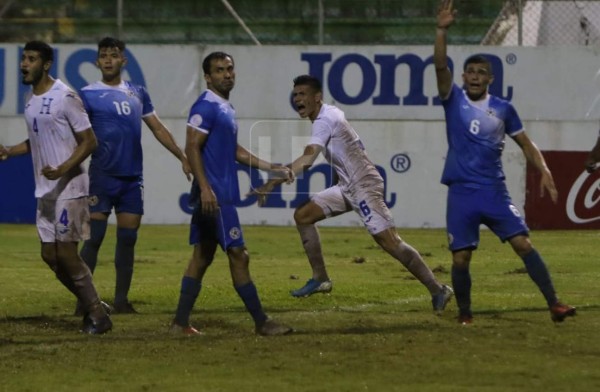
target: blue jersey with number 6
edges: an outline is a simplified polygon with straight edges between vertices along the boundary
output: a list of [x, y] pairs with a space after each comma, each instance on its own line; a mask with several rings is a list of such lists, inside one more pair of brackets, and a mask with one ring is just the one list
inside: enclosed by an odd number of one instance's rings
[[135, 85], [127, 81], [123, 81], [117, 86], [111, 86], [99, 81], [85, 87], [81, 91], [81, 95], [85, 108], [88, 113], [92, 126], [98, 141], [98, 146], [92, 155], [90, 166], [90, 174], [99, 173], [114, 176], [141, 176], [143, 172], [143, 157], [141, 141], [142, 118], [154, 113], [154, 108], [147, 92], [144, 87]]
[[523, 128], [521, 121], [516, 111], [510, 102], [488, 94], [486, 99], [479, 101], [471, 101], [464, 90], [454, 84], [448, 98], [442, 101], [446, 119], [446, 128], [448, 143], [448, 151], [441, 182], [447, 185], [459, 184], [473, 188], [496, 189], [503, 188], [505, 177], [502, 165], [501, 156], [505, 143], [505, 134], [513, 137], [522, 132]]

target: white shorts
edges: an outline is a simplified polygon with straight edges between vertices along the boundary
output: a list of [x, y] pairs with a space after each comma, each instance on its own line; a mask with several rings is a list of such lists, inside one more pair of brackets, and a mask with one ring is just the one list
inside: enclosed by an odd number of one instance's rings
[[389, 228], [396, 227], [391, 213], [384, 201], [384, 185], [382, 181], [362, 183], [351, 190], [345, 192], [337, 185], [326, 189], [316, 194], [312, 197], [312, 201], [322, 209], [327, 217], [337, 216], [353, 209], [361, 218], [364, 225], [372, 236]]
[[60, 242], [77, 242], [89, 239], [90, 233], [90, 222], [89, 209], [87, 197], [59, 200], [50, 200], [42, 198], [37, 198], [36, 225], [41, 242], [45, 243]]

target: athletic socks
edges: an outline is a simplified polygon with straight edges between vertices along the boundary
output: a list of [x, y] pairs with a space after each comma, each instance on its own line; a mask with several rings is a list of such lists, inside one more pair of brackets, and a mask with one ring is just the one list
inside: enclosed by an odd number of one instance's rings
[[191, 277], [183, 276], [181, 283], [181, 287], [179, 300], [174, 321], [178, 326], [187, 327], [189, 324], [189, 317], [198, 296], [201, 290], [201, 282]]
[[267, 320], [267, 316], [264, 312], [255, 286], [253, 282], [250, 282], [242, 286], [234, 287], [240, 297], [244, 303], [246, 308], [251, 315], [254, 321], [257, 326], [261, 325]]
[[133, 275], [134, 253], [134, 249], [137, 239], [137, 229], [121, 228], [117, 228], [117, 241], [115, 253], [116, 284], [115, 289], [115, 304], [122, 304], [128, 302], [128, 295]]
[[416, 250], [412, 246], [402, 241], [399, 246], [394, 249], [390, 254], [399, 261], [400, 261], [402, 265], [426, 287], [432, 295], [439, 293], [442, 288], [441, 284], [438, 282], [430, 269]]
[[314, 279], [321, 282], [329, 280], [329, 278], [326, 269], [321, 247], [320, 236], [317, 228], [314, 224], [296, 225], [301, 238], [302, 244], [311, 266]]
[[530, 277], [536, 284], [542, 293], [549, 307], [550, 307], [558, 302], [551, 278], [547, 268], [541, 257], [537, 251], [534, 249], [522, 258], [525, 264], [526, 269]]
[[102, 220], [90, 219], [90, 238], [84, 242], [80, 252], [81, 257], [87, 265], [92, 274], [96, 268], [98, 253], [106, 232], [108, 223], [107, 220]]
[[452, 283], [457, 304], [460, 314], [470, 315], [471, 301], [471, 285], [472, 285], [470, 273], [468, 268], [460, 268], [453, 265], [451, 271]]

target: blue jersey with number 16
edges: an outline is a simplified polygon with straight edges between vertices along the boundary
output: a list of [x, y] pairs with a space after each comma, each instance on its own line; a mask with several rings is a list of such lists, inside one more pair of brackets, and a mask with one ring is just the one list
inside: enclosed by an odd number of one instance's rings
[[81, 91], [82, 99], [98, 141], [98, 145], [92, 156], [90, 164], [90, 174], [99, 173], [114, 176], [141, 176], [143, 172], [143, 157], [141, 141], [142, 118], [154, 113], [154, 108], [147, 92], [144, 87], [135, 85], [127, 81], [123, 81], [117, 86], [111, 86], [99, 81], [85, 87]]

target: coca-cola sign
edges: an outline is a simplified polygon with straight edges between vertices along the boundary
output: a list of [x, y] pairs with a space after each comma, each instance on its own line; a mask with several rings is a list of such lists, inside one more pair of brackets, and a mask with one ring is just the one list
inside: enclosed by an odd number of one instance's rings
[[527, 222], [530, 228], [535, 229], [600, 229], [600, 171], [588, 174], [585, 170], [584, 163], [589, 152], [583, 151], [544, 151], [543, 155], [553, 175], [559, 194], [558, 203], [554, 204], [548, 196], [540, 197], [540, 173], [531, 165], [527, 164], [525, 212]]

